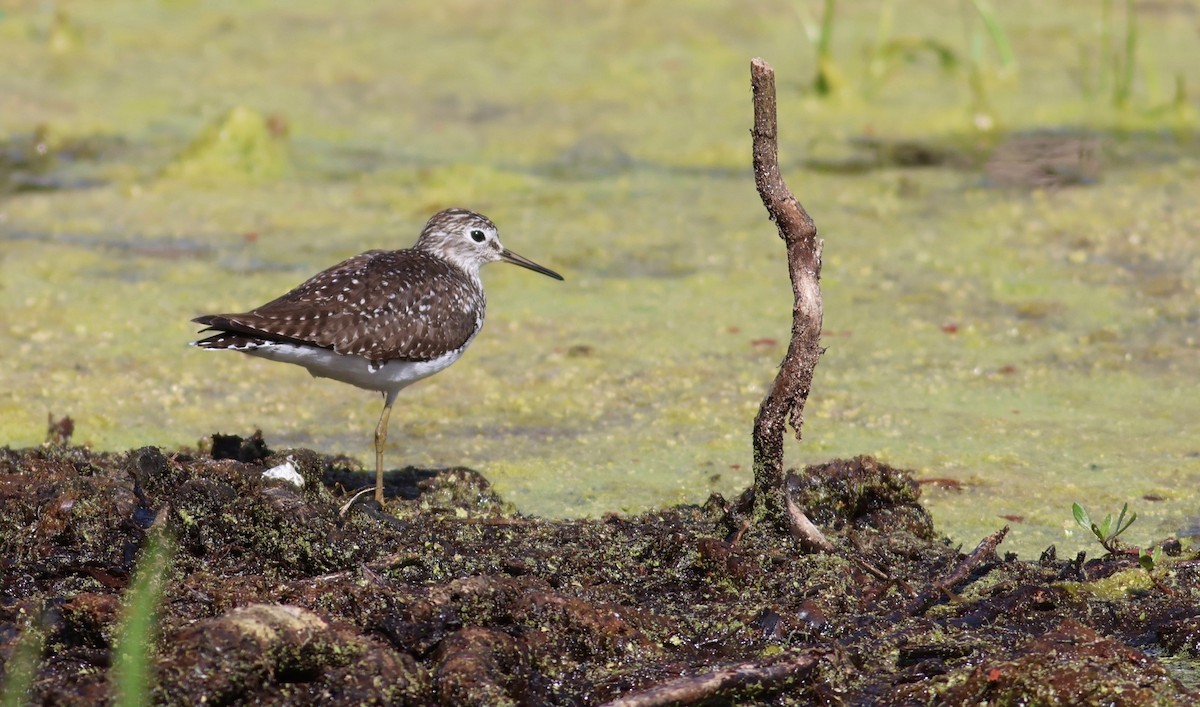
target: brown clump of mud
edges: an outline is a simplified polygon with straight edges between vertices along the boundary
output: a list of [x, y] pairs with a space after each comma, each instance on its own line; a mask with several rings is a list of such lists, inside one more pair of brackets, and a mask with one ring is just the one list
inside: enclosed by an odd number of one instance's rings
[[[156, 517], [175, 542], [160, 604], [153, 698], [163, 704], [602, 704], [805, 704], [1191, 704], [1198, 698], [1166, 666], [1200, 656], [1199, 561], [1180, 557], [1152, 583], [1120, 580], [1143, 572], [1131, 557], [1062, 561], [1047, 552], [1037, 563], [999, 556], [988, 545], [970, 558], [937, 535], [909, 474], [863, 457], [809, 468], [790, 483], [788, 494], [837, 547], [833, 554], [806, 554], [791, 536], [756, 526], [731, 535], [723, 499], [628, 517], [550, 521], [518, 515], [472, 470], [390, 472], [386, 508], [362, 501], [341, 515], [348, 487], [367, 480], [354, 463], [304, 450], [273, 452], [257, 437], [217, 437], [210, 453], [144, 448], [116, 455], [60, 446], [0, 451], [0, 658], [8, 664], [21, 633], [34, 624], [46, 635], [32, 700], [44, 704], [92, 704], [112, 698], [108, 672], [124, 593]], [[290, 460], [304, 480], [303, 488], [263, 478], [264, 470]]]

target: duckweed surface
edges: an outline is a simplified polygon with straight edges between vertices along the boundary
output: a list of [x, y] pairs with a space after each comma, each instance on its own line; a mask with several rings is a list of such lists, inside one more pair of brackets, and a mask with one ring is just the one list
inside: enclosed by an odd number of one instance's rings
[[[787, 176], [825, 236], [826, 345], [800, 443], [788, 448], [794, 465], [868, 453], [930, 481], [924, 502], [948, 534], [963, 544], [1011, 523], [1008, 547], [1031, 558], [1053, 542], [1064, 554], [1091, 547], [1070, 518], [1073, 500], [1101, 513], [1127, 502], [1140, 514], [1130, 542], [1196, 532], [1197, 443], [1200, 208], [1195, 88], [1200, 82], [1194, 3], [1138, 3], [1131, 89], [1121, 108], [1113, 101], [1126, 24], [1120, 10], [1105, 22], [1100, 3], [996, 3], [1017, 64], [1003, 68], [979, 18], [948, 2], [894, 4], [860, 3], [839, 3], [832, 48], [841, 90], [818, 97], [812, 36], [822, 2], [689, 3], [529, 2], [515, 9], [469, 0], [400, 3], [96, 0], [84, 3], [10, 3], [0, 9], [0, 351], [0, 441], [22, 448], [44, 440], [47, 416], [76, 420], [75, 440], [98, 450], [192, 446], [212, 429], [263, 429], [278, 445], [310, 447], [368, 462], [378, 399], [286, 366], [188, 349], [195, 314], [246, 309], [276, 296], [322, 268], [365, 249], [409, 246], [429, 213], [457, 204], [489, 214], [511, 248], [566, 274], [565, 284], [499, 265], [486, 270], [490, 310], [484, 332], [457, 366], [405, 392], [393, 416], [389, 465], [478, 468], [521, 511], [553, 518], [636, 512], [738, 491], [750, 482], [749, 424], [786, 345], [790, 299], [780, 244], [755, 194], [750, 173], [748, 58], [763, 55], [779, 73], [782, 154]], [[945, 67], [925, 47], [944, 47], [956, 61]]]

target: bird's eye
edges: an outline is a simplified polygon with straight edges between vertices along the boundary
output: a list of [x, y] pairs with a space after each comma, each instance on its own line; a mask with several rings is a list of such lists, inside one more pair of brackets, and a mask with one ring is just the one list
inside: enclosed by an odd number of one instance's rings
[[481, 243], [485, 241], [486, 237], [485, 233], [482, 230], [477, 229], [470, 231], [470, 237], [477, 243]]

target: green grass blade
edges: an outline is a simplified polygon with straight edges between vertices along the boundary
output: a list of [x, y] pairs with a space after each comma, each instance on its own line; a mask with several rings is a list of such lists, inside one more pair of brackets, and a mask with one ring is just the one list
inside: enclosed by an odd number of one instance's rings
[[1128, 510], [1128, 505], [1126, 501], [1123, 506], [1118, 516], [1116, 524], [1117, 534], [1122, 530], [1123, 524], [1125, 518]]
[[888, 63], [884, 54], [885, 46], [889, 43], [893, 29], [894, 7], [894, 0], [883, 0], [879, 12], [879, 21], [877, 26], [875, 42], [870, 51], [870, 61], [868, 62], [866, 88], [867, 93], [873, 90], [876, 82], [888, 72]]
[[121, 707], [150, 704], [151, 676], [151, 649], [154, 644], [157, 621], [157, 608], [171, 560], [172, 544], [164, 532], [151, 530], [130, 587], [120, 629], [117, 635], [111, 677], [115, 706]]
[[1099, 91], [1106, 92], [1109, 88], [1114, 67], [1115, 55], [1112, 48], [1112, 0], [1103, 0], [1101, 8], [1101, 16], [1100, 39], [1101, 46], [1100, 51], [1098, 86]]
[[996, 49], [1000, 60], [1002, 70], [1006, 72], [1015, 71], [1017, 64], [1014, 54], [1006, 34], [996, 15], [995, 11], [987, 0], [971, 0], [972, 4], [980, 15]]
[[1117, 537], [1130, 527], [1137, 519], [1137, 513], [1133, 512], [1123, 526], [1119, 525], [1114, 533], [1113, 538]]
[[0, 707], [22, 707], [31, 703], [31, 688], [36, 677], [38, 664], [41, 656], [44, 638], [40, 631], [31, 625], [26, 628], [18, 639], [12, 655], [5, 666], [5, 678], [0, 691]]
[[818, 71], [815, 83], [815, 89], [818, 95], [825, 96], [832, 94], [837, 87], [838, 81], [832, 58], [832, 36], [836, 4], [836, 0], [825, 0], [823, 14], [817, 48], [817, 67]]
[[825, 0], [823, 14], [817, 48], [818, 58], [823, 60], [830, 58], [832, 51], [832, 46], [831, 46], [836, 4], [836, 0]]
[[[1136, 58], [1138, 39], [1138, 32], [1134, 0], [1126, 0], [1126, 30], [1124, 58], [1120, 65], [1115, 80], [1113, 98], [1115, 106], [1119, 108], [1125, 106], [1131, 96], [1136, 64]], [[1114, 54], [1114, 63], [1116, 58]]]
[[881, 47], [888, 41], [891, 36], [893, 28], [894, 8], [894, 0], [883, 0], [879, 13], [879, 22], [877, 26], [875, 45], [877, 49]]

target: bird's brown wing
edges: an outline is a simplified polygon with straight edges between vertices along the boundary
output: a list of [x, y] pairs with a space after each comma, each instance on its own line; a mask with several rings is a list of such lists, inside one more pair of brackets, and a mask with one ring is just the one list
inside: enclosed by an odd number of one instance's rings
[[338, 353], [361, 356], [377, 364], [392, 360], [429, 360], [465, 346], [482, 319], [485, 303], [482, 293], [460, 269], [418, 250], [401, 251], [371, 251], [349, 259], [318, 274], [277, 299], [245, 313], [202, 316], [192, 320], [216, 330], [260, 336], [268, 340], [312, 345], [331, 349]]

